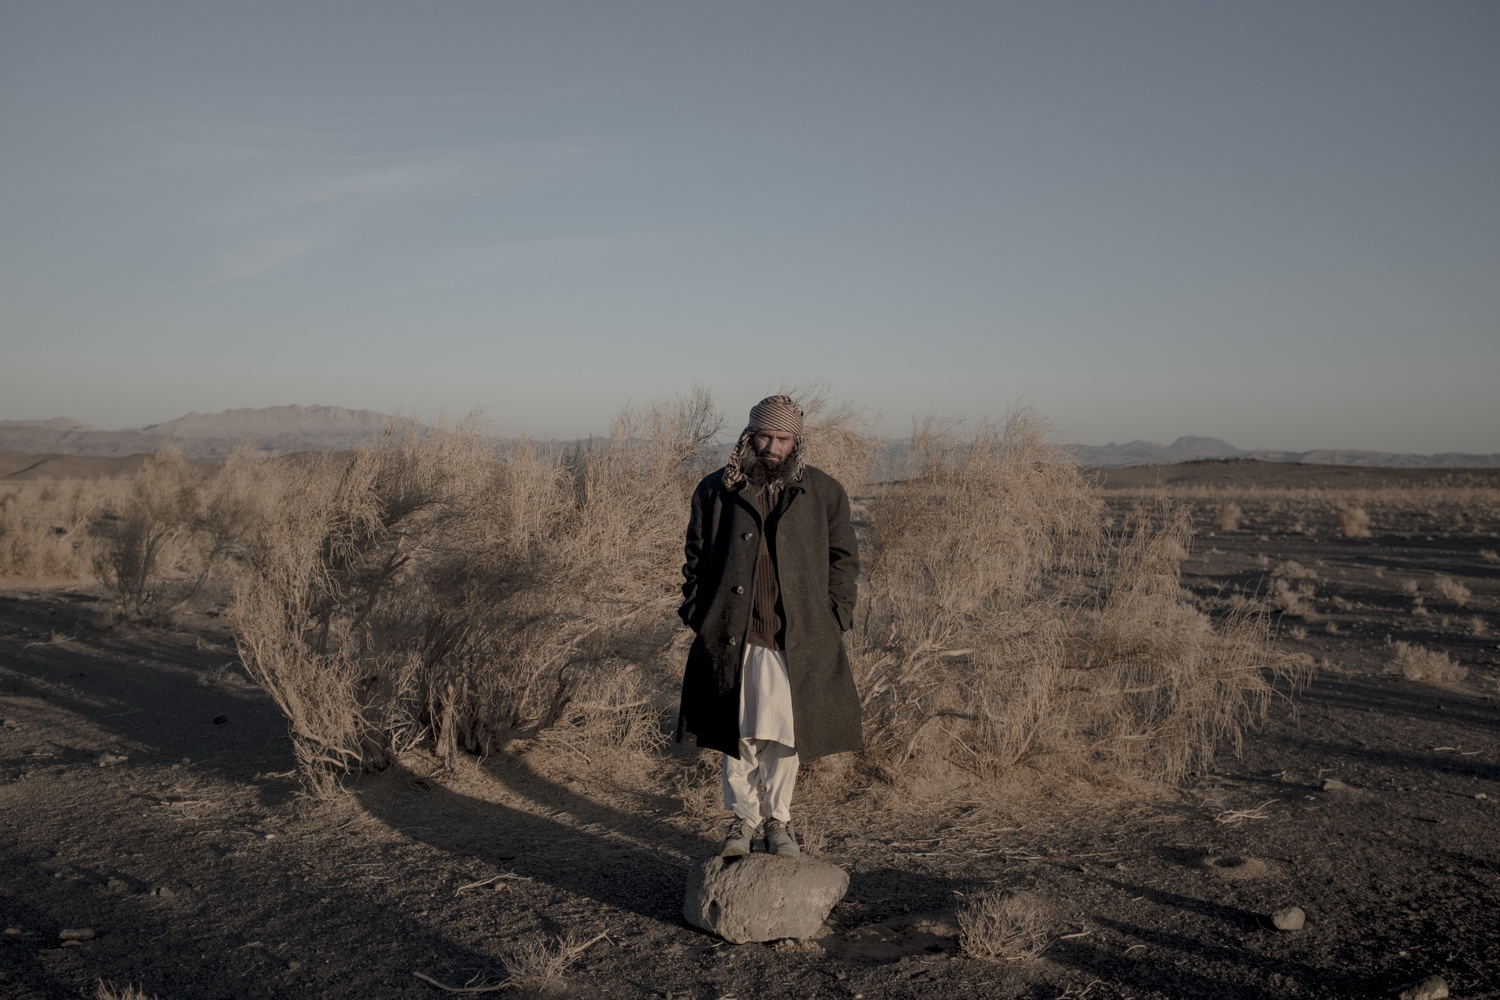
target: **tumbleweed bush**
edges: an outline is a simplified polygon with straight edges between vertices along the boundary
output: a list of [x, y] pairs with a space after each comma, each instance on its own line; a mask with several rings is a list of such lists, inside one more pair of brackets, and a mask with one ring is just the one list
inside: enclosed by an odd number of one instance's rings
[[[477, 435], [463, 429], [427, 436], [410, 427], [346, 458], [326, 458], [308, 474], [289, 479], [251, 549], [250, 568], [240, 581], [236, 626], [244, 661], [289, 716], [303, 774], [316, 789], [327, 789], [344, 774], [381, 769], [403, 747], [429, 737], [440, 753], [492, 754], [513, 740], [535, 738], [560, 725], [588, 730], [591, 738], [633, 747], [643, 740], [640, 714], [655, 714], [664, 651], [677, 640], [676, 604], [682, 525], [700, 448], [719, 428], [705, 392], [682, 400], [622, 413], [608, 435], [559, 454], [523, 442], [491, 455]], [[580, 753], [577, 741], [555, 733], [551, 738]]]
[[1063, 454], [1044, 442], [1045, 424], [1024, 410], [1001, 425], [983, 424], [968, 436], [930, 422], [915, 431], [904, 477], [875, 490], [873, 523], [864, 550], [868, 568], [855, 640], [855, 656], [866, 712], [867, 764], [892, 781], [935, 760], [989, 779], [1022, 765], [1042, 772], [1175, 779], [1208, 759], [1225, 740], [1234, 744], [1264, 711], [1276, 676], [1298, 677], [1301, 666], [1273, 652], [1266, 618], [1254, 602], [1215, 622], [1198, 610], [1180, 585], [1180, 569], [1192, 534], [1185, 510], [1146, 505], [1112, 524], [1095, 489]]
[[1049, 908], [1041, 899], [1029, 892], [992, 887], [965, 896], [958, 909], [959, 943], [964, 953], [978, 959], [1014, 961], [1034, 958], [1049, 946]]

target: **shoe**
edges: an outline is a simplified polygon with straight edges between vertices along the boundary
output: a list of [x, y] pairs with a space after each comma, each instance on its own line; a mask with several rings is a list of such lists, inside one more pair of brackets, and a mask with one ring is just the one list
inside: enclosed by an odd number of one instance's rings
[[718, 855], [723, 858], [736, 857], [749, 855], [751, 851], [751, 843], [757, 832], [756, 826], [749, 821], [741, 818], [737, 818], [733, 821]]
[[768, 819], [764, 825], [767, 848], [768, 852], [774, 855], [786, 857], [792, 857], [799, 856], [801, 852], [794, 837], [790, 824], [776, 819]]

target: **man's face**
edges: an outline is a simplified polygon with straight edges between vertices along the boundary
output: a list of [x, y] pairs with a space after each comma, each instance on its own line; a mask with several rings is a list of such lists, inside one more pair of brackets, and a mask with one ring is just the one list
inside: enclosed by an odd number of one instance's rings
[[774, 430], [757, 430], [752, 439], [752, 443], [755, 453], [761, 460], [779, 463], [786, 460], [794, 449], [796, 442], [795, 436], [789, 432]]

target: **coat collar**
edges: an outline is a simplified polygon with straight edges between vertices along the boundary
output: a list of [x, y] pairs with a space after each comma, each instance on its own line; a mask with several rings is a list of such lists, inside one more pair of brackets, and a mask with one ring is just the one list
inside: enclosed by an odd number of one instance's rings
[[[758, 521], [761, 517], [759, 510], [746, 491], [748, 482], [742, 481], [726, 489], [729, 494], [741, 505], [754, 514]], [[797, 495], [806, 492], [806, 486], [799, 482], [793, 482], [785, 485], [782, 489], [782, 496], [777, 505], [777, 509], [783, 513], [788, 509]]]

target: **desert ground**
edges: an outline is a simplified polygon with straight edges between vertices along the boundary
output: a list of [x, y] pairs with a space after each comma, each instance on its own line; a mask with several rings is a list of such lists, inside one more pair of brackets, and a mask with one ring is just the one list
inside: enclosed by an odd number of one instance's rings
[[[672, 747], [663, 768], [681, 780], [637, 780], [598, 762], [524, 749], [446, 764], [416, 751], [329, 801], [306, 795], [296, 773], [285, 717], [241, 669], [220, 591], [165, 626], [111, 625], [106, 593], [93, 582], [21, 579], [0, 583], [0, 924], [0, 995], [23, 1000], [139, 994], [166, 1000], [263, 997], [428, 998], [459, 990], [652, 1000], [981, 998], [1380, 997], [1435, 974], [1456, 997], [1500, 996], [1500, 556], [1500, 476], [1493, 470], [1390, 470], [1207, 462], [1099, 473], [1113, 509], [1165, 497], [1193, 506], [1195, 535], [1183, 582], [1204, 609], [1226, 609], [1247, 594], [1271, 594], [1279, 643], [1314, 659], [1318, 670], [1304, 690], [1280, 692], [1264, 724], [1177, 787], [1018, 781], [971, 799], [824, 788], [801, 818], [808, 849], [851, 873], [850, 892], [814, 939], [733, 946], [685, 925], [680, 913], [688, 866], [713, 852], [724, 826], [696, 750]], [[1046, 908], [1041, 954], [1011, 961], [976, 958], [961, 949], [956, 915], [963, 899], [994, 885], [1028, 892]], [[1276, 930], [1270, 915], [1293, 905], [1306, 914], [1300, 930]]]

